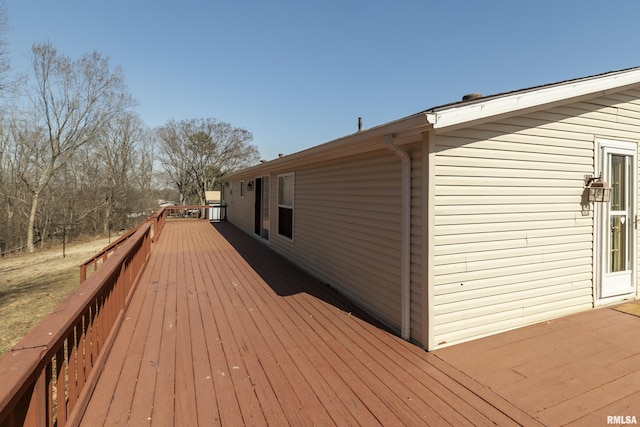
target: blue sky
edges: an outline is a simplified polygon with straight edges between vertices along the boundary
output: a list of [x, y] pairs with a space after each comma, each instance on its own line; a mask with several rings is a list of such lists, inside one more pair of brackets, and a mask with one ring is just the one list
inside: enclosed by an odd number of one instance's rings
[[28, 72], [29, 49], [34, 42], [50, 41], [60, 52], [73, 58], [94, 50], [110, 58], [111, 64], [123, 67], [129, 89], [139, 103], [137, 111], [148, 127], [157, 127], [171, 120], [211, 117], [251, 131], [263, 158], [272, 159], [279, 153], [288, 154], [356, 132], [358, 116], [366, 129], [442, 104], [459, 100], [465, 93], [478, 92], [487, 95], [640, 65], [640, 2], [636, 0], [546, 0], [528, 1], [506, 0], [294, 0], [180, 0], [5, 0], [9, 29], [6, 38], [15, 68]]

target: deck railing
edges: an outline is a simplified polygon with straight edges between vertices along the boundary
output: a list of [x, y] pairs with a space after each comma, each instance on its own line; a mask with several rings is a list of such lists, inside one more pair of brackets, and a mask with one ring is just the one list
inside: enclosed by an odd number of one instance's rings
[[[219, 209], [217, 217], [211, 206], [173, 206], [160, 209], [145, 222], [124, 235], [80, 266], [81, 272], [81, 285], [35, 328], [0, 359], [0, 427], [26, 426], [51, 426], [78, 425], [94, 389], [135, 287], [151, 253], [152, 242], [159, 238], [166, 220], [179, 219], [207, 219], [211, 221], [226, 219], [226, 207]], [[86, 278], [86, 268], [93, 265], [94, 273]]]
[[87, 268], [92, 267], [94, 272], [97, 270], [98, 266], [102, 264], [121, 246], [130, 238], [135, 234], [139, 227], [140, 227], [146, 223], [142, 223], [139, 225], [126, 232], [113, 242], [109, 244], [91, 258], [80, 264], [80, 281], [81, 285], [87, 278]]
[[50, 426], [77, 425], [84, 411], [109, 351], [134, 287], [145, 266], [151, 250], [151, 222], [146, 222], [135, 230], [109, 258], [41, 323], [0, 359], [0, 426]]
[[[173, 206], [163, 207], [155, 212], [146, 220], [151, 222], [152, 226], [152, 241], [155, 241], [155, 236], [159, 236], [167, 218], [172, 219], [207, 219], [211, 221], [226, 221], [226, 204], [217, 204], [204, 206], [200, 205], [184, 206]], [[135, 233], [139, 226], [132, 229], [125, 233], [100, 251], [91, 258], [87, 260], [80, 265], [80, 284], [86, 280], [88, 268], [92, 268], [94, 272], [112, 253]]]
[[227, 207], [226, 204], [216, 204], [213, 205], [168, 206], [164, 208], [165, 214], [167, 220], [186, 219], [205, 219], [213, 222], [218, 221], [226, 221], [226, 211]]

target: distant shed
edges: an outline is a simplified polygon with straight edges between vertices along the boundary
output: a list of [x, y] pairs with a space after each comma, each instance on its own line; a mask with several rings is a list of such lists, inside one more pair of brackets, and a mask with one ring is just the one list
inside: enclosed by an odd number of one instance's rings
[[206, 204], [217, 203], [221, 202], [221, 191], [205, 191], [205, 200]]

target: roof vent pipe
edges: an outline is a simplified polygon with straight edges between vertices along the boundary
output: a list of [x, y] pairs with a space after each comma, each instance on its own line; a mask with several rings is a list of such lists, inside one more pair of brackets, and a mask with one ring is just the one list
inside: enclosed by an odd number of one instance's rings
[[411, 247], [410, 237], [411, 205], [411, 157], [407, 152], [399, 148], [394, 142], [394, 135], [388, 133], [385, 137], [385, 143], [388, 149], [399, 157], [402, 161], [401, 218], [401, 338], [408, 341], [411, 337], [410, 324], [410, 269]]
[[474, 100], [480, 98], [482, 98], [482, 94], [480, 93], [471, 93], [467, 94], [462, 97], [462, 101], [467, 101]]
[[358, 120], [358, 131], [361, 131], [362, 129], [362, 117], [359, 117]]

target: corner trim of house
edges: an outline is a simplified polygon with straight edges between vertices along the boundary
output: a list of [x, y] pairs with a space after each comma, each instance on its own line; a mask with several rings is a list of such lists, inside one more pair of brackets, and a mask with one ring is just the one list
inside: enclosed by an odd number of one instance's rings
[[421, 294], [422, 300], [422, 344], [429, 351], [435, 349], [434, 310], [434, 283], [435, 279], [433, 269], [434, 262], [435, 206], [435, 167], [436, 155], [435, 146], [436, 140], [435, 131], [423, 132], [423, 158], [424, 172], [422, 196], [423, 207], [422, 224], [423, 235], [422, 242], [423, 249]]

